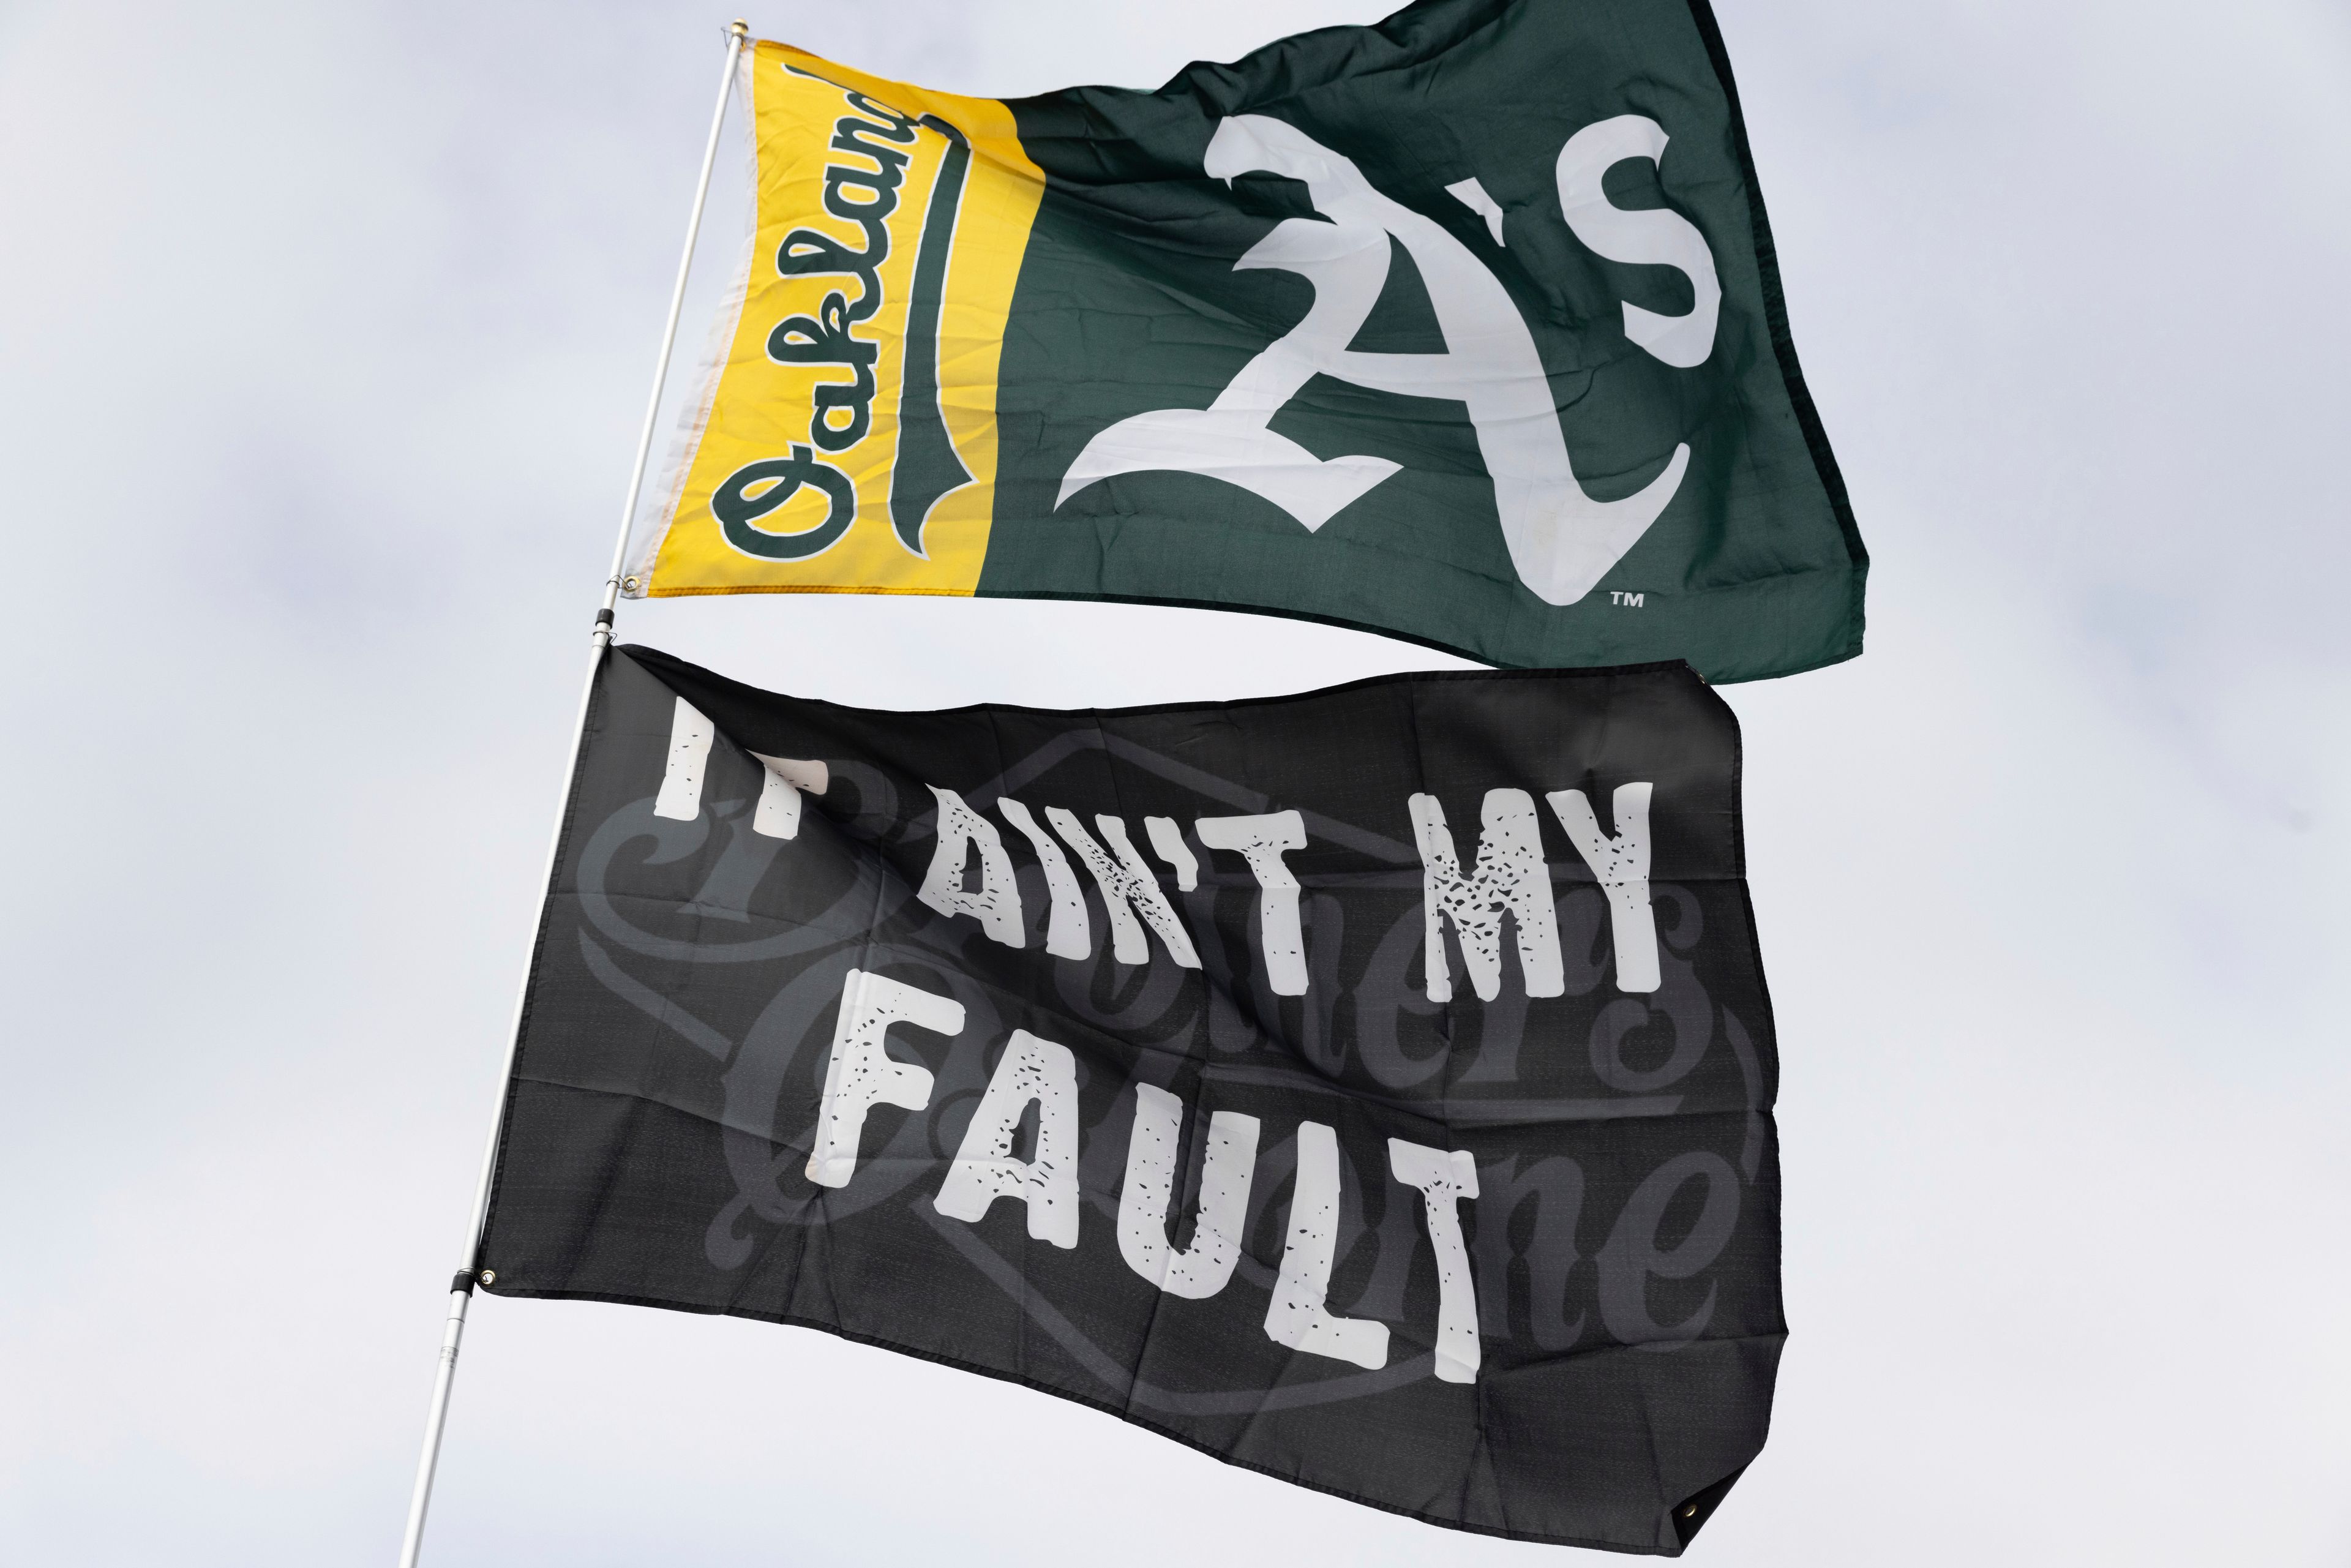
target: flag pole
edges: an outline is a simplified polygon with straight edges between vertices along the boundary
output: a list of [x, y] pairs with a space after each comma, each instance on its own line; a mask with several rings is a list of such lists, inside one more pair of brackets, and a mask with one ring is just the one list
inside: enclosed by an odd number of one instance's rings
[[[730, 25], [722, 81], [708, 135], [611, 567], [592, 628], [590, 669], [575, 722], [561, 800], [568, 800], [577, 776], [595, 675], [609, 645], [633, 518], [638, 507], [724, 121], [741, 55], [748, 40], [747, 22], [738, 18]], [[485, 1220], [528, 983], [528, 959], [498, 1081], [498, 1094], [465, 1231], [462, 1265], [452, 1281], [437, 1371], [399, 1561], [400, 1568], [416, 1568], [468, 1305], [476, 1280], [477, 1250]], [[552, 881], [560, 842], [562, 810], [560, 800], [541, 886]]]

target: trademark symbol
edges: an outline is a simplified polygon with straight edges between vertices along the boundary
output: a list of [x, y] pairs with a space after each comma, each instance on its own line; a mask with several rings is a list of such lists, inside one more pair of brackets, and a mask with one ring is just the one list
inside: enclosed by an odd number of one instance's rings
[[1626, 608], [1644, 608], [1644, 592], [1631, 592], [1620, 591], [1611, 591], [1611, 601]]

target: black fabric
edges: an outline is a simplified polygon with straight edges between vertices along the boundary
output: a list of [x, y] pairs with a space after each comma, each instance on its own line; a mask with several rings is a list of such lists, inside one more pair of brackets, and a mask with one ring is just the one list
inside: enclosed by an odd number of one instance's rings
[[[1237, 1464], [1439, 1524], [1531, 1540], [1676, 1555], [1762, 1445], [1781, 1342], [1774, 1038], [1743, 878], [1735, 720], [1686, 666], [1401, 676], [1266, 701], [1067, 713], [992, 706], [932, 713], [867, 712], [756, 691], [647, 649], [618, 649], [604, 662], [538, 949], [480, 1267], [491, 1293], [633, 1302], [803, 1324], [1020, 1383], [1116, 1414]], [[1181, 1103], [1169, 1204], [1146, 1218], [1167, 1248], [1216, 1252], [1200, 1222], [1214, 1113], [1256, 1120], [1235, 1261], [1213, 1294], [1164, 1292], [1130, 1260], [1119, 1223], [1138, 1121], [1155, 1092]], [[960, 1005], [960, 1030], [890, 1026], [886, 1057], [932, 1075], [919, 1110], [872, 1104], [840, 1186], [810, 1178], [845, 986], [856, 971]], [[1547, 987], [1541, 930], [1487, 921], [1500, 963], [1482, 1001], [1455, 921], [1443, 925], [1450, 1000], [1429, 998], [1414, 796], [1435, 797], [1465, 879], [1512, 832], [1541, 849], [1523, 911], [1552, 910], [1558, 955]], [[1075, 1131], [1070, 1159], [967, 1220], [939, 1209], [984, 1098], [1024, 1050], [1064, 1065], [1071, 1097], [1028, 1103], [992, 1171], [1052, 1166], [1050, 1118]], [[1629, 843], [1622, 787], [1645, 783], [1656, 988], [1627, 991], [1616, 963], [1631, 893], [1611, 901], [1549, 795], [1580, 790], [1600, 831]], [[1019, 925], [998, 928], [925, 904], [943, 813], [935, 786], [992, 827], [1018, 895]], [[1282, 994], [1278, 903], [1241, 852], [1208, 845], [1200, 820], [1291, 811], [1306, 841], [1281, 858], [1298, 883], [1305, 992]], [[1122, 963], [1101, 889], [1049, 808], [1065, 808], [1110, 856], [1116, 818], [1173, 915], [1176, 942], [1140, 919], [1148, 957]], [[1333, 1239], [1323, 1312], [1386, 1334], [1378, 1365], [1274, 1341], [1268, 1315], [1317, 1226]], [[1050, 956], [1047, 872], [1006, 800], [1025, 803], [1083, 888], [1087, 956]], [[824, 765], [789, 839], [759, 803], [782, 792], [763, 758]], [[1458, 1152], [1479, 1196], [1427, 1200], [1396, 1163]], [[1333, 1129], [1339, 1196], [1328, 1212], [1293, 1213], [1292, 1193], [1323, 1157], [1308, 1125]], [[1447, 1202], [1458, 1217], [1467, 1282], [1436, 1239]], [[977, 847], [946, 887], [977, 897], [988, 856]], [[663, 790], [680, 737], [693, 799]], [[1182, 841], [1172, 860], [1146, 823], [1157, 817]], [[705, 758], [691, 756], [697, 715], [716, 730]]]

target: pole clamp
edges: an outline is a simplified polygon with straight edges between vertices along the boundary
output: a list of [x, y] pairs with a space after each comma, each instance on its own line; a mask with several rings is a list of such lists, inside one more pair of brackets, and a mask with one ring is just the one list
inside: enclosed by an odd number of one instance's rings
[[462, 1270], [456, 1273], [451, 1283], [450, 1290], [452, 1293], [461, 1293], [470, 1296], [475, 1289], [475, 1274], [470, 1270]]

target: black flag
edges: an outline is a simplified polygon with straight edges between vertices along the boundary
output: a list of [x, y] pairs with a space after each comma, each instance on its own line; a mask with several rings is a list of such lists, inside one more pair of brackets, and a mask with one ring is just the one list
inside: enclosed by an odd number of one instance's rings
[[1736, 721], [1686, 666], [1388, 677], [1292, 698], [1085, 712], [981, 706], [932, 713], [869, 712], [756, 691], [647, 649], [606, 658], [540, 934], [479, 1270], [496, 1293], [633, 1302], [802, 1324], [1030, 1385], [1291, 1481], [1448, 1526], [1531, 1540], [1675, 1555], [1762, 1445], [1781, 1343], [1772, 1029], [1743, 878]]

